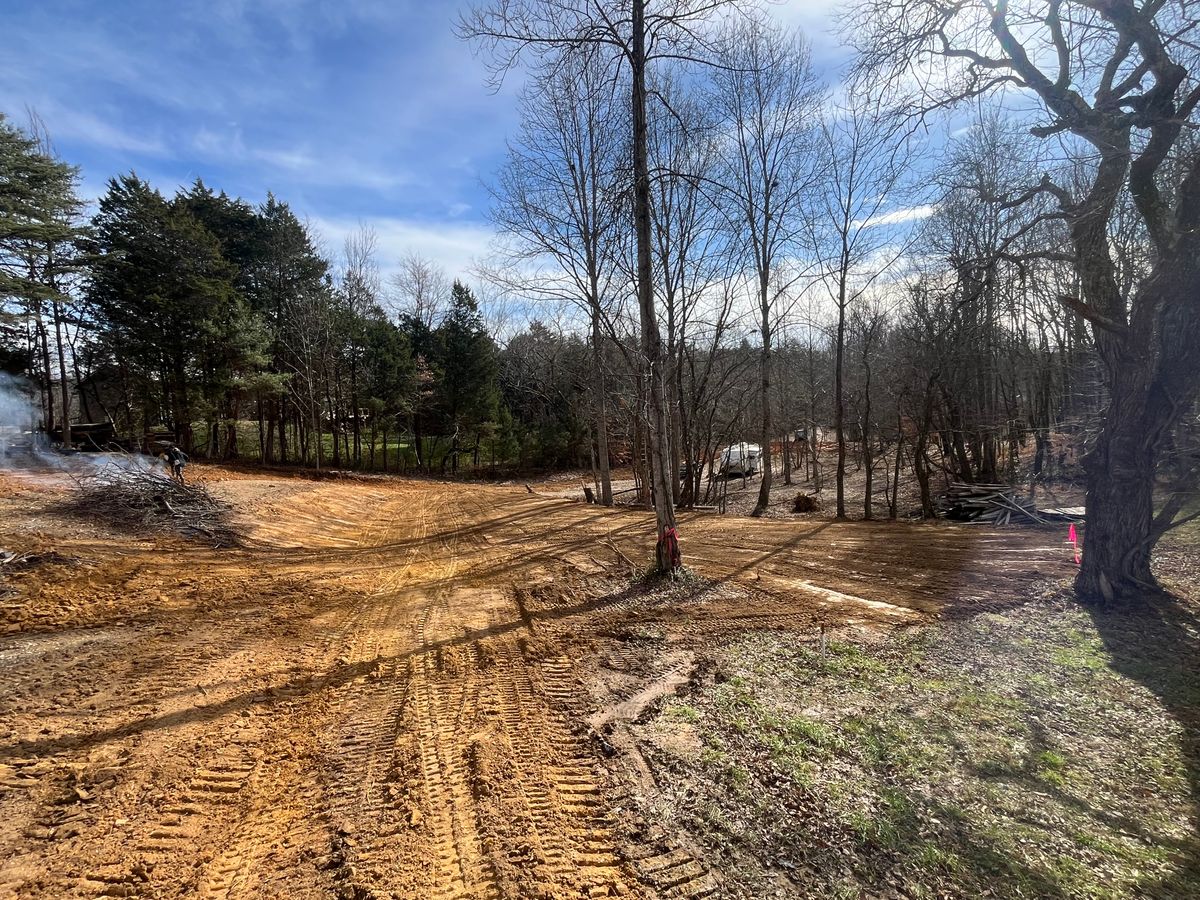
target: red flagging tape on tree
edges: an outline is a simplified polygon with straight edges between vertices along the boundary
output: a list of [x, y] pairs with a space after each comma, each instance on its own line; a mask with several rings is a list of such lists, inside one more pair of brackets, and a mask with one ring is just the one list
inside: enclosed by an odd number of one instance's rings
[[[679, 568], [682, 564], [677, 531], [673, 526], [664, 529], [658, 543], [659, 559], [668, 558], [672, 570]], [[662, 552], [664, 544], [667, 550], [667, 555]]]

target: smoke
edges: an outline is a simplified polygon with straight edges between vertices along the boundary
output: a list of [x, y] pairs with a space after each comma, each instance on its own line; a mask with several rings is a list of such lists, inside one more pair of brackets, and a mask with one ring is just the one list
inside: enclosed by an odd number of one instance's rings
[[[36, 433], [40, 415], [36, 402], [36, 393], [31, 383], [26, 379], [0, 372], [0, 469], [28, 468], [37, 461], [30, 455], [38, 453], [37, 439], [45, 436]], [[26, 465], [19, 465], [23, 457]]]
[[32, 432], [36, 426], [39, 414], [35, 402], [35, 393], [31, 384], [25, 379], [0, 372], [0, 434], [7, 436], [14, 433]]
[[86, 475], [117, 471], [151, 472], [158, 460], [140, 454], [112, 453], [63, 452], [52, 448], [46, 432], [38, 430], [41, 424], [41, 414], [34, 385], [26, 379], [0, 372], [0, 471], [20, 471], [32, 475], [54, 473]]

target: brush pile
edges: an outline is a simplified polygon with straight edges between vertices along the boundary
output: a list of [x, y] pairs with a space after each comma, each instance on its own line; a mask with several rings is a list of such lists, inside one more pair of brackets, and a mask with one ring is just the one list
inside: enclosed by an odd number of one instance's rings
[[238, 534], [229, 521], [229, 508], [216, 499], [202, 486], [181, 484], [156, 471], [110, 464], [88, 474], [74, 475], [75, 490], [66, 510], [73, 515], [115, 526], [153, 532], [167, 530], [189, 537], [207, 539], [217, 546], [230, 546], [237, 542]]
[[998, 525], [1006, 525], [1010, 523], [1048, 525], [1060, 522], [1082, 521], [1084, 510], [1075, 508], [1039, 509], [1033, 501], [1020, 495], [1019, 489], [1008, 485], [951, 483], [947, 492], [938, 501], [938, 513], [948, 519]]
[[796, 513], [808, 513], [815, 512], [820, 510], [820, 501], [815, 497], [801, 492], [796, 495], [793, 505], [793, 511]]

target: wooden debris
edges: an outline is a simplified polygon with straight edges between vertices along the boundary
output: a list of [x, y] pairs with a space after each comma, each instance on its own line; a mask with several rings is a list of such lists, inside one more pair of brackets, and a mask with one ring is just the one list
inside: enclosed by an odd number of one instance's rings
[[75, 491], [66, 508], [67, 512], [76, 516], [120, 526], [151, 530], [167, 529], [187, 536], [204, 537], [220, 547], [237, 543], [238, 534], [228, 521], [229, 508], [217, 500], [202, 486], [181, 484], [157, 472], [112, 464], [89, 474], [74, 477]]
[[1083, 520], [1083, 509], [1078, 507], [1041, 509], [1030, 499], [1021, 495], [1019, 489], [1009, 485], [987, 484], [969, 484], [952, 482], [947, 491], [938, 501], [938, 511], [941, 516], [953, 520], [995, 525], [1022, 524], [1048, 525], [1059, 522], [1079, 522]]

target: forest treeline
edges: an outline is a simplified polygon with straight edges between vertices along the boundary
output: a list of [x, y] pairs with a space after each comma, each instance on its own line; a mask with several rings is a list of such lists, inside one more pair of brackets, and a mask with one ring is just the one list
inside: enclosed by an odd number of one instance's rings
[[[89, 218], [75, 193], [76, 174], [37, 133], [4, 124], [0, 260], [5, 366], [38, 384], [48, 427], [68, 409], [111, 417], [126, 433], [164, 429], [205, 455], [358, 467], [401, 466], [431, 471], [510, 467], [580, 467], [593, 473], [600, 502], [612, 503], [611, 465], [628, 463], [658, 518], [661, 568], [676, 565], [674, 509], [709, 498], [713, 455], [732, 440], [759, 442], [767, 460], [756, 513], [796, 470], [834, 489], [837, 515], [875, 515], [878, 494], [896, 516], [897, 482], [912, 473], [926, 514], [945, 481], [1010, 482], [1064, 475], [1086, 481], [1089, 535], [1080, 590], [1109, 600], [1153, 585], [1149, 554], [1159, 535], [1190, 516], [1199, 464], [1195, 399], [1200, 377], [1200, 152], [1194, 18], [1183, 7], [1072, 4], [1071, 28], [1063, 28], [1063, 4], [941, 5], [931, 0], [858, 0], [844, 19], [854, 64], [837, 85], [822, 81], [805, 37], [736, 0], [519, 2], [471, 7], [457, 28], [491, 59], [498, 78], [520, 62], [526, 82], [505, 163], [489, 184], [498, 245], [467, 287], [418, 257], [382, 261], [367, 229], [333, 255], [285, 203], [271, 196], [256, 206], [197, 183], [167, 198], [132, 174], [115, 177]], [[525, 314], [506, 321], [484, 315], [479, 290]], [[863, 495], [846, 496], [847, 467], [868, 473]], [[833, 471], [821, 471], [820, 442], [837, 447]]]
[[[488, 332], [474, 291], [416, 255], [403, 259], [389, 284], [381, 278], [377, 248], [368, 228], [350, 237], [335, 256], [286, 203], [273, 196], [256, 205], [215, 191], [200, 181], [168, 198], [133, 173], [112, 178], [93, 215], [83, 218], [71, 166], [43, 151], [34, 137], [4, 123], [5, 169], [15, 173], [25, 158], [29, 202], [40, 204], [46, 251], [37, 257], [11, 239], [10, 298], [3, 327], [5, 369], [36, 383], [44, 428], [62, 429], [64, 402], [76, 421], [112, 420], [127, 437], [167, 432], [191, 453], [217, 459], [446, 472], [464, 460], [471, 468], [601, 468], [597, 445], [608, 444], [606, 458], [634, 464], [642, 491], [648, 493], [635, 341], [618, 292], [599, 307], [595, 333], [535, 320], [501, 341]], [[1090, 343], [1080, 325], [1049, 314], [1054, 299], [995, 275], [986, 301], [952, 316], [953, 293], [937, 295], [923, 279], [907, 287], [899, 305], [892, 285], [850, 298], [842, 344], [846, 425], [855, 451], [886, 483], [900, 454], [926, 481], [930, 467], [947, 468], [955, 479], [993, 481], [1024, 476], [1018, 451], [1031, 439], [1038, 443], [1034, 475], [1068, 464], [1066, 452], [1050, 453], [1050, 433], [1083, 424], [1099, 408]], [[665, 292], [665, 336], [672, 364], [673, 420], [681, 445], [678, 503], [712, 499], [702, 464], [730, 441], [756, 439], [763, 411], [758, 362], [735, 245], [710, 233], [706, 257], [695, 251], [687, 281]], [[776, 323], [771, 406], [788, 459], [781, 469], [832, 482], [811, 442], [794, 441], [811, 433], [834, 441], [835, 327], [820, 320], [831, 307], [809, 288]], [[921, 229], [919, 240], [942, 242], [961, 257], [978, 238], [947, 197]], [[994, 119], [977, 128], [954, 164], [965, 171], [999, 158], [995, 144], [1010, 137]], [[693, 200], [694, 214], [715, 232], [720, 211]], [[604, 277], [615, 282], [621, 261], [616, 247]], [[523, 286], [531, 297], [548, 288], [543, 281]], [[513, 161], [505, 176], [522, 174]]]
[[[499, 370], [505, 354], [487, 333], [474, 292], [416, 257], [408, 259], [395, 291], [414, 291], [407, 313], [386, 313], [372, 235], [367, 229], [348, 239], [341, 255], [330, 259], [315, 232], [273, 195], [257, 206], [212, 190], [199, 181], [169, 198], [133, 174], [113, 177], [90, 219], [81, 216], [73, 168], [41, 150], [37, 140], [5, 121], [3, 127], [4, 203], [28, 223], [8, 219], [5, 270], [9, 295], [2, 326], [4, 368], [37, 384], [42, 427], [53, 433], [74, 421], [114, 421], [119, 434], [138, 440], [165, 433], [191, 453], [215, 459], [253, 458], [269, 462], [372, 468], [447, 469], [468, 449], [477, 465], [484, 439], [490, 458], [508, 461], [530, 444], [501, 397]], [[544, 465], [564, 465], [568, 459], [560, 449], [530, 451], [530, 459]]]

